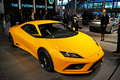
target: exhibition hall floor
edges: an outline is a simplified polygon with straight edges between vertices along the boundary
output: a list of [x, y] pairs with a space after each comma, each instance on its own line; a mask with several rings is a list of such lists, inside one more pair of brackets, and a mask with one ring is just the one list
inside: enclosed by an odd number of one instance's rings
[[106, 34], [105, 37], [105, 41], [101, 42], [100, 39], [100, 33], [94, 32], [90, 32], [88, 26], [83, 26], [83, 29], [79, 30], [80, 31], [89, 35], [95, 39], [101, 46], [102, 47], [105, 54], [104, 58], [103, 58], [104, 60], [100, 67], [99, 66], [96, 70], [89, 74], [67, 75], [62, 74], [55, 72], [48, 72], [44, 70], [40, 67], [39, 61], [30, 54], [29, 53], [24, 51], [19, 48], [15, 47], [15, 48], [10, 47], [8, 42], [7, 35], [4, 34], [4, 29], [0, 24], [0, 80], [120, 80], [120, 68], [119, 63], [120, 65], [120, 61], [117, 55], [116, 57], [112, 52], [116, 50], [117, 44], [117, 35], [116, 31], [112, 34]]

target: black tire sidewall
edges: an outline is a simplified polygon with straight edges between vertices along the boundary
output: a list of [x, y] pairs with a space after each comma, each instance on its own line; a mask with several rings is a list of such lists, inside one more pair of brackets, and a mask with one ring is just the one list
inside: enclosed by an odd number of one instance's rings
[[[38, 53], [38, 58], [40, 59], [40, 57], [39, 57], [41, 54], [41, 52], [43, 52], [48, 56], [50, 63], [50, 65], [48, 69], [46, 69], [42, 67], [43, 69], [50, 72], [54, 71], [54, 68], [52, 59], [49, 53], [46, 49], [43, 48], [39, 50]], [[40, 62], [40, 66], [41, 64], [40, 60], [38, 61]]]
[[[9, 33], [8, 39], [9, 37], [9, 42], [10, 46], [12, 47], [16, 46], [14, 45], [14, 41], [11, 34]], [[10, 42], [10, 39], [12, 39], [12, 44], [10, 44], [11, 40]]]
[[92, 33], [93, 29], [90, 25], [89, 30], [90, 31], [91, 31]]

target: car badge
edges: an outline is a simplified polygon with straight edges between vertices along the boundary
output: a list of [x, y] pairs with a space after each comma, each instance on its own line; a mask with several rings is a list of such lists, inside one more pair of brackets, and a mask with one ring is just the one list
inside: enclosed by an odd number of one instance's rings
[[50, 4], [53, 4], [54, 2], [54, 0], [48, 0]]

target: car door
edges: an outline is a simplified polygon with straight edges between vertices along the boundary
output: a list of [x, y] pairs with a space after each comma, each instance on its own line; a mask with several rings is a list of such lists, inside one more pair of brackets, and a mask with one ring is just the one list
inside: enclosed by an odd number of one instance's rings
[[33, 53], [35, 53], [37, 48], [36, 43], [37, 45], [36, 40], [36, 36], [33, 35], [39, 35], [37, 30], [35, 26], [32, 24], [27, 24], [21, 27], [22, 31], [21, 34], [23, 35], [19, 35], [19, 41], [18, 45], [22, 48], [25, 48], [23, 49], [29, 52], [33, 55], [36, 55]]

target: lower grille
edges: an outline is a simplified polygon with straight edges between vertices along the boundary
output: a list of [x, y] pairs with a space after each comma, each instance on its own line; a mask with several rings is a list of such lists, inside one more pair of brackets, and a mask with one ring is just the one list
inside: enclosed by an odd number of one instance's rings
[[93, 66], [88, 70], [90, 71], [91, 70], [95, 70], [98, 66], [99, 68], [99, 66], [102, 62], [102, 57], [100, 60], [93, 64]]
[[83, 68], [85, 64], [73, 64], [69, 66], [65, 69], [82, 69]]

